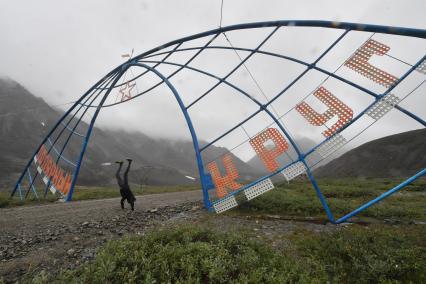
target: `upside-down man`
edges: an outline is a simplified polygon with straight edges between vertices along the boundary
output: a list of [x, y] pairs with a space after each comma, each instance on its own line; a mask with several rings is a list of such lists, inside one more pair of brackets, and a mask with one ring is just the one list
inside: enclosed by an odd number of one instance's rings
[[132, 159], [125, 159], [128, 161], [128, 165], [126, 170], [124, 174], [124, 181], [121, 179], [120, 174], [121, 169], [123, 164], [123, 161], [119, 161], [115, 162], [118, 163], [119, 167], [116, 173], [116, 177], [118, 184], [120, 188], [120, 193], [122, 197], [121, 202], [121, 208], [124, 209], [124, 202], [127, 198], [127, 202], [131, 205], [131, 209], [133, 212], [134, 208], [134, 203], [136, 199], [130, 189], [128, 182], [128, 175], [132, 161]]

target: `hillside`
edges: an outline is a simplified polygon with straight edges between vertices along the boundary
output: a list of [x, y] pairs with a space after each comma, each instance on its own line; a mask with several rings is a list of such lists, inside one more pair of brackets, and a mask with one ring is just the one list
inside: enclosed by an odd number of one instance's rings
[[[198, 177], [198, 173], [195, 162], [195, 155], [191, 141], [182, 141], [151, 138], [142, 133], [135, 132], [131, 133], [106, 130], [95, 128], [91, 137], [79, 177], [78, 184], [83, 185], [115, 185], [115, 165], [109, 166], [101, 166], [102, 163], [110, 162], [127, 157], [132, 157], [134, 162], [130, 176], [130, 182], [138, 184], [145, 183], [153, 185], [181, 185], [199, 183], [185, 177], [186, 175]], [[17, 179], [24, 166], [35, 149], [50, 128], [61, 117], [62, 112], [52, 108], [41, 99], [36, 97], [19, 84], [11, 80], [0, 79], [0, 188], [11, 187]], [[247, 178], [256, 174], [256, 170], [234, 156], [234, 161], [239, 169], [242, 178]], [[225, 153], [227, 149], [213, 146], [204, 152], [204, 159], [209, 160]]]
[[320, 177], [405, 177], [410, 176], [426, 166], [426, 129], [419, 129], [385, 137], [371, 141], [351, 150], [324, 166], [316, 170], [315, 174]]

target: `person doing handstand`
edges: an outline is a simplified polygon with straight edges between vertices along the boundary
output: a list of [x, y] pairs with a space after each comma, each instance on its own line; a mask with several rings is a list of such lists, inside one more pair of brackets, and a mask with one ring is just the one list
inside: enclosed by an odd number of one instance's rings
[[124, 181], [121, 179], [120, 174], [121, 169], [123, 164], [123, 161], [119, 161], [115, 162], [118, 163], [119, 167], [116, 173], [116, 177], [118, 184], [120, 188], [120, 193], [122, 197], [121, 202], [121, 208], [124, 209], [124, 202], [127, 198], [127, 202], [131, 205], [131, 209], [133, 212], [134, 208], [134, 203], [136, 199], [130, 189], [128, 182], [128, 175], [132, 161], [132, 159], [125, 159], [128, 161], [128, 165], [126, 170], [124, 174]]

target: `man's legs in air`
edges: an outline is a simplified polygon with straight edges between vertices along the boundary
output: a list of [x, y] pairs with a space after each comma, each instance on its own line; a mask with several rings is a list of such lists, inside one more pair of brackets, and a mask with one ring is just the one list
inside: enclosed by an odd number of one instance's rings
[[124, 174], [124, 183], [127, 187], [128, 185], [128, 174], [131, 166], [132, 160], [133, 159], [128, 159], [130, 158], [126, 159], [128, 161], [128, 165], [126, 170]]
[[115, 162], [119, 164], [119, 166], [116, 173], [116, 177], [118, 185], [121, 187], [123, 186], [123, 182], [120, 176], [120, 172], [122, 167], [123, 161], [117, 161]]

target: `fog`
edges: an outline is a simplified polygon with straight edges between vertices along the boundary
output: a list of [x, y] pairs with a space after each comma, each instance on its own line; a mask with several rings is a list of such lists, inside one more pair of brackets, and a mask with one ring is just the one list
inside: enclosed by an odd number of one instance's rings
[[[136, 55], [147, 50], [175, 39], [215, 28], [219, 26], [221, 1], [217, 0], [199, 1], [192, 0], [182, 1], [107, 1], [103, 0], [79, 1], [19, 1], [0, 1], [0, 75], [18, 81], [36, 95], [45, 99], [49, 104], [56, 105], [76, 100], [97, 81], [112, 69], [125, 60], [120, 56], [133, 50]], [[248, 22], [295, 19], [313, 19], [352, 22], [421, 28], [426, 28], [425, 12], [426, 1], [375, 1], [371, 0], [351, 1], [282, 1], [224, 0], [222, 26]], [[102, 127], [118, 128], [131, 131], [138, 130], [155, 137], [190, 139], [186, 125], [174, 99], [170, 95], [156, 98], [138, 98], [124, 110], [119, 106], [107, 110], [101, 115], [98, 125]], [[221, 113], [224, 101], [218, 99], [204, 102], [205, 109], [194, 115], [194, 123], [201, 139], [210, 140], [230, 127], [224, 125], [226, 121], [239, 121], [233, 114]], [[397, 114], [366, 135], [358, 143], [377, 137], [419, 127], [421, 126]], [[397, 41], [394, 46], [395, 54], [412, 63], [416, 60], [413, 55], [425, 54], [426, 42], [410, 41], [406, 47], [403, 41]], [[319, 52], [315, 47], [325, 43], [326, 39], [319, 36], [307, 36], [295, 34], [307, 49], [306, 54]], [[425, 118], [426, 96], [417, 94], [404, 106]], [[273, 83], [280, 80], [280, 76], [264, 78], [256, 74], [264, 90], [274, 89]], [[197, 83], [180, 80], [177, 87], [191, 92], [191, 88], [197, 90]], [[291, 47], [291, 42], [277, 44], [283, 48], [290, 46], [292, 52], [306, 52], [298, 45]], [[239, 42], [258, 43], [263, 37], [246, 37]], [[255, 75], [262, 67], [252, 62], [249, 67]], [[299, 129], [295, 135], [311, 137], [309, 132]], [[282, 74], [278, 67], [271, 65], [273, 74]], [[357, 106], [357, 99], [348, 99], [348, 103]], [[280, 106], [283, 102], [277, 101], [276, 107], [281, 114]], [[233, 62], [234, 67], [239, 58], [232, 58]], [[245, 110], [241, 110], [241, 115], [250, 114]], [[296, 69], [288, 71], [296, 75]], [[234, 35], [235, 43], [240, 40]], [[226, 69], [225, 62], [221, 68]], [[256, 130], [249, 134], [254, 135]]]

